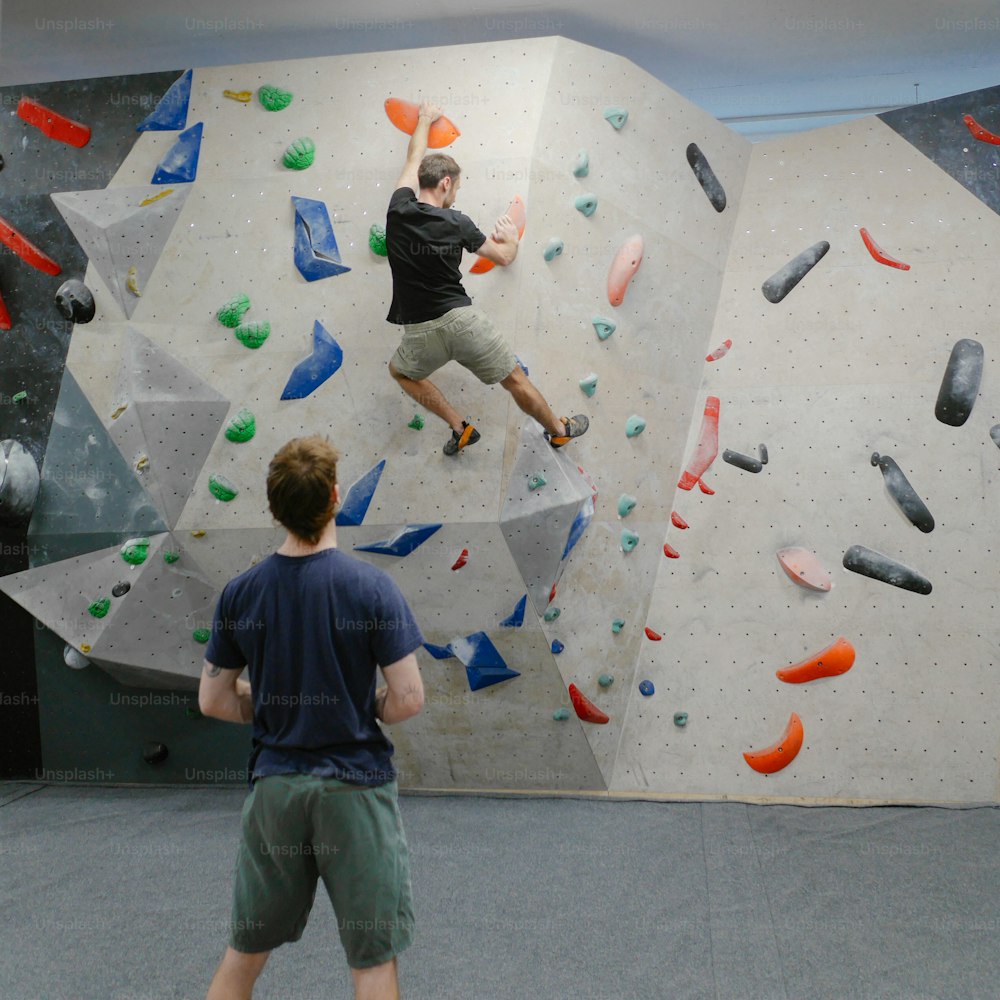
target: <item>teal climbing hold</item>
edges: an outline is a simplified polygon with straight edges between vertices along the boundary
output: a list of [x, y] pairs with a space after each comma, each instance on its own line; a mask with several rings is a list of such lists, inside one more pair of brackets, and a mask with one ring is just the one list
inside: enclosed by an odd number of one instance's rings
[[547, 481], [545, 477], [541, 472], [531, 474], [529, 477], [528, 488], [532, 491], [536, 490], [546, 485]]
[[618, 107], [607, 107], [603, 113], [604, 118], [618, 131], [624, 126], [628, 118], [628, 110]]
[[615, 332], [617, 325], [613, 320], [601, 316], [595, 315], [591, 321], [599, 340], [604, 341]]
[[646, 421], [637, 415], [633, 415], [628, 418], [626, 425], [626, 434], [629, 438], [634, 437], [642, 433], [646, 426]]
[[243, 293], [239, 293], [217, 310], [217, 319], [223, 325], [229, 328], [237, 328], [241, 322], [243, 316], [249, 309], [251, 304], [248, 296]]
[[387, 257], [387, 252], [386, 232], [384, 227], [378, 224], [374, 224], [370, 227], [368, 236], [370, 250], [375, 254], [382, 257]]
[[294, 141], [286, 148], [282, 161], [285, 167], [296, 170], [304, 170], [313, 164], [315, 156], [315, 143], [310, 137], [303, 137]]
[[562, 254], [564, 249], [564, 244], [562, 240], [557, 238], [552, 238], [549, 241], [543, 253], [544, 258], [548, 263]]
[[425, 422], [424, 417], [418, 413], [410, 421], [407, 426], [412, 429], [419, 430], [423, 429]]
[[623, 494], [619, 497], [617, 506], [619, 517], [623, 518], [629, 515], [635, 507], [637, 503], [637, 498], [628, 494]]
[[585, 216], [589, 217], [593, 215], [596, 210], [598, 202], [596, 195], [587, 193], [579, 196], [574, 201], [575, 208]]
[[216, 499], [226, 502], [231, 501], [238, 493], [238, 488], [229, 480], [223, 476], [214, 474], [209, 476], [209, 490]]
[[258, 93], [258, 98], [262, 106], [269, 111], [279, 111], [289, 106], [293, 99], [293, 93], [272, 85], [264, 85], [259, 88]]
[[567, 708], [562, 707], [555, 710], [552, 717], [554, 721], [566, 721], [569, 717], [569, 712]]
[[561, 615], [561, 608], [549, 608], [544, 613], [543, 617], [546, 622], [550, 622], [555, 620]]
[[255, 434], [255, 417], [249, 409], [243, 408], [236, 413], [227, 423], [225, 435], [228, 440], [235, 443], [244, 443], [252, 439]]
[[164, 562], [171, 564], [178, 561], [180, 558], [180, 553], [173, 550], [164, 550], [163, 555]]
[[127, 540], [120, 549], [120, 553], [123, 559], [131, 565], [140, 565], [144, 562], [148, 554], [149, 542], [149, 537], [140, 537]]
[[679, 727], [684, 727], [688, 720], [688, 712], [679, 711], [674, 713], [673, 719], [674, 724]]
[[598, 683], [601, 687], [606, 689], [612, 685], [614, 681], [614, 677], [607, 673], [602, 673], [598, 679]]
[[580, 389], [589, 397], [593, 397], [596, 391], [598, 381], [598, 377], [596, 373], [591, 373], [579, 382]]
[[586, 177], [589, 173], [589, 154], [585, 149], [578, 152], [573, 170], [573, 174], [578, 178]]
[[107, 614], [110, 608], [110, 598], [101, 598], [89, 605], [88, 612], [94, 617], [100, 619], [104, 618]]
[[202, 644], [206, 644], [209, 640], [211, 636], [211, 630], [207, 628], [195, 628], [192, 633], [194, 640]]
[[617, 618], [612, 621], [612, 630], [614, 634], [619, 634], [626, 623], [624, 619]]
[[637, 546], [639, 539], [638, 534], [626, 528], [622, 530], [621, 537], [621, 546], [624, 552], [629, 553]]
[[234, 330], [234, 334], [238, 340], [248, 348], [257, 349], [267, 340], [271, 332], [269, 321], [261, 321], [238, 325]]

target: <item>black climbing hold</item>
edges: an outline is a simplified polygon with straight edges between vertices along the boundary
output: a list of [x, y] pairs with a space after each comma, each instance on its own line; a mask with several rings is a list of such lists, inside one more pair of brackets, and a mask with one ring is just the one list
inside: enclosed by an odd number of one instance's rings
[[126, 581], [116, 584], [112, 589], [112, 595], [115, 597], [120, 597], [125, 595], [130, 589], [130, 583]]
[[990, 433], [991, 438], [996, 445], [1000, 448], [1000, 424], [996, 424], [991, 428]]
[[713, 207], [720, 213], [726, 208], [726, 195], [722, 186], [704, 155], [694, 142], [687, 147], [686, 154], [688, 162]]
[[65, 318], [79, 324], [89, 323], [94, 317], [96, 309], [93, 295], [87, 286], [81, 281], [77, 279], [69, 279], [62, 284], [56, 292], [55, 300], [60, 311]]
[[979, 390], [983, 366], [983, 347], [979, 342], [968, 339], [960, 339], [953, 347], [940, 388], [934, 414], [939, 421], [951, 426], [962, 426], [969, 417]]
[[759, 473], [763, 466], [761, 461], [752, 457], [726, 449], [723, 453], [723, 460], [730, 464], [749, 472], [754, 473]]
[[146, 742], [143, 748], [143, 758], [146, 763], [151, 764], [159, 764], [167, 758], [169, 752], [167, 746], [158, 742]]
[[880, 455], [876, 452], [872, 457], [873, 464], [879, 467], [883, 475], [886, 487], [890, 495], [911, 523], [927, 534], [933, 530], [935, 523], [930, 511], [918, 495], [898, 465], [891, 457]]
[[4, 169], [5, 163], [4, 156], [0, 155], [0, 170]]
[[931, 594], [932, 586], [928, 580], [913, 570], [880, 553], [860, 545], [854, 545], [849, 548], [844, 557], [843, 562], [844, 567], [851, 571], [902, 589], [925, 595]]
[[766, 299], [775, 304], [780, 302], [828, 252], [830, 245], [827, 241], [820, 241], [799, 254], [763, 283], [762, 291]]
[[760, 444], [758, 447], [759, 454], [759, 458], [762, 465], [768, 465], [768, 450], [766, 444]]

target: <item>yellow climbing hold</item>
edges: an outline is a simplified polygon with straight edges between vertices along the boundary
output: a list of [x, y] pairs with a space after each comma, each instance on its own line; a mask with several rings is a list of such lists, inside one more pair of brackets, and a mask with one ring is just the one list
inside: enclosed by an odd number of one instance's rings
[[111, 418], [113, 420], [117, 419], [127, 408], [128, 404], [126, 403], [121, 405], [112, 413]]
[[136, 471], [140, 471], [146, 467], [149, 463], [149, 459], [147, 455], [142, 455], [136, 463]]
[[174, 189], [169, 188], [157, 194], [147, 198], [140, 202], [140, 207], [146, 206], [172, 194]]
[[249, 103], [253, 96], [252, 91], [247, 90], [241, 91], [236, 91], [225, 89], [223, 92], [223, 96], [243, 103]]
[[130, 266], [127, 273], [126, 285], [129, 291], [133, 293], [136, 297], [141, 297], [141, 293], [138, 287], [137, 280], [137, 270], [135, 266]]
[[202, 528], [197, 530], [192, 530], [191, 533], [192, 536], [198, 538], [204, 537], [206, 533]]
[[82, 643], [80, 646], [80, 651], [83, 653], [89, 653], [93, 647], [88, 643]]

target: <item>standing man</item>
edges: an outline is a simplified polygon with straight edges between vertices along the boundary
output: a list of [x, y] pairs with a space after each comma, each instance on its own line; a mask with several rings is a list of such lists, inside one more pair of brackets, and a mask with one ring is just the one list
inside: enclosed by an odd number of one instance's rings
[[[411, 943], [413, 920], [407, 844], [398, 808], [392, 745], [375, 720], [391, 725], [416, 715], [423, 707], [423, 686], [414, 652], [424, 639], [401, 592], [388, 574], [337, 549], [334, 515], [340, 499], [336, 476], [337, 453], [325, 438], [315, 436], [290, 440], [272, 459], [266, 476], [270, 512], [289, 532], [279, 550], [227, 583], [219, 599], [200, 683], [199, 707], [205, 715], [254, 726], [249, 768], [251, 790], [242, 812], [242, 838], [237, 858], [229, 945], [208, 991], [208, 1000], [247, 1000], [272, 948], [301, 937], [313, 902], [318, 880], [322, 879], [336, 914], [340, 938], [352, 970], [356, 1000], [398, 1000], [396, 956]], [[387, 686], [376, 689], [376, 666], [380, 666]], [[246, 664], [250, 683], [237, 679]]]
[[387, 321], [405, 326], [403, 338], [389, 365], [390, 374], [414, 400], [447, 422], [453, 433], [444, 446], [444, 453], [451, 456], [480, 439], [479, 431], [460, 416], [428, 376], [449, 361], [458, 361], [486, 384], [501, 383], [522, 410], [541, 424], [551, 445], [558, 448], [587, 431], [588, 419], [581, 415], [558, 419], [536, 387], [530, 382], [510, 348], [483, 313], [474, 308], [461, 283], [460, 265], [463, 249], [506, 267], [517, 257], [518, 231], [507, 214], [498, 218], [491, 236], [487, 238], [467, 216], [452, 207], [461, 182], [460, 168], [454, 159], [444, 154], [425, 155], [430, 125], [441, 115], [441, 110], [425, 101], [420, 106], [418, 121], [409, 143], [406, 162], [389, 203], [386, 227], [388, 258], [393, 278], [393, 296]]

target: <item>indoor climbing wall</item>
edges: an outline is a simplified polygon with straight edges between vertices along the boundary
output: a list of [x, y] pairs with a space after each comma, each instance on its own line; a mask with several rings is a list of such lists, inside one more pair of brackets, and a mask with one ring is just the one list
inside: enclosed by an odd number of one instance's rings
[[[997, 460], [990, 412], [988, 255], [999, 216], [937, 164], [905, 129], [874, 119], [755, 147], [623, 59], [561, 38], [186, 71], [136, 121], [142, 134], [107, 185], [52, 191], [51, 202], [89, 260], [85, 283], [62, 306], [76, 317], [31, 528], [40, 556], [0, 586], [40, 621], [39, 657], [53, 683], [41, 705], [49, 766], [114, 764], [127, 780], [241, 780], [249, 732], [203, 719], [183, 700], [196, 686], [216, 596], [226, 580], [272, 552], [283, 536], [268, 513], [263, 479], [270, 456], [293, 435], [325, 432], [342, 452], [338, 544], [394, 575], [424, 627], [425, 712], [391, 731], [404, 788], [510, 789], [850, 801], [985, 801], [997, 797], [996, 749], [983, 706], [996, 693], [986, 614], [992, 580], [985, 508]], [[559, 414], [587, 413], [589, 434], [556, 452], [502, 391], [451, 365], [434, 379], [483, 436], [457, 458], [442, 455], [445, 427], [401, 392], [386, 371], [400, 331], [385, 321], [392, 285], [377, 233], [407, 149], [406, 104], [424, 96], [441, 105], [440, 143], [464, 168], [457, 205], [485, 230], [507, 209], [525, 227], [516, 263], [466, 275], [465, 284]], [[66, 475], [84, 453], [99, 475], [78, 483]], [[987, 348], [980, 400], [962, 422], [977, 389], [978, 342]], [[990, 145], [962, 123], [974, 156]]]

